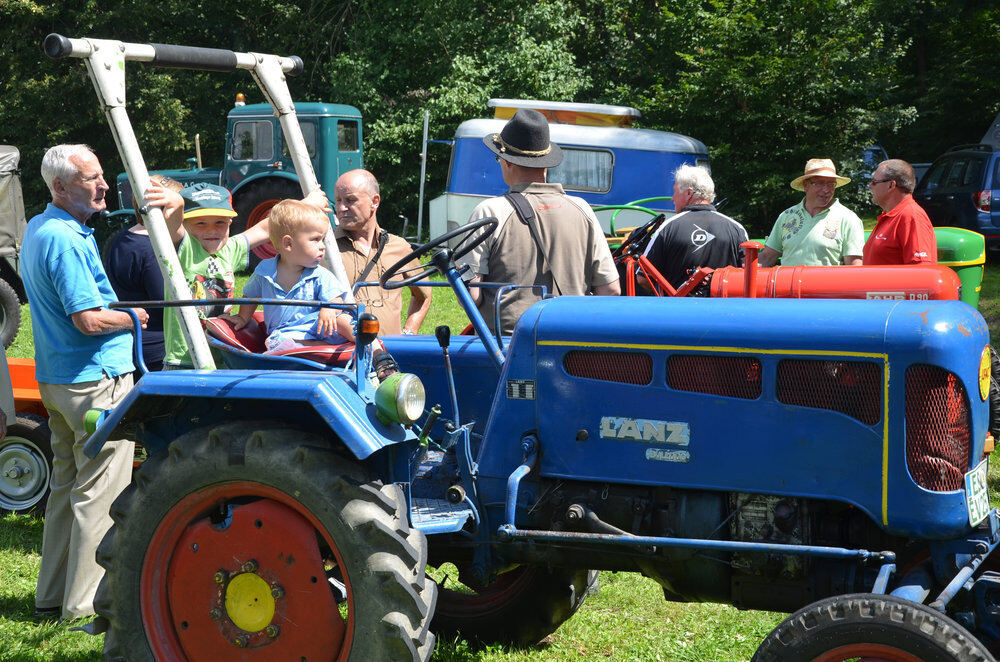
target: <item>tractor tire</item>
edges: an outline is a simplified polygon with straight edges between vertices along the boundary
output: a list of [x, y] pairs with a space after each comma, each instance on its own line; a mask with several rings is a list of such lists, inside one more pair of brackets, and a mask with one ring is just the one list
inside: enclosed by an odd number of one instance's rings
[[990, 344], [989, 348], [991, 368], [990, 381], [988, 393], [989, 413], [989, 431], [992, 435], [995, 443], [1000, 443], [1000, 357], [994, 347]]
[[[232, 224], [231, 235], [239, 234], [259, 223], [268, 216], [272, 207], [283, 199], [301, 199], [303, 196], [301, 188], [297, 182], [283, 178], [268, 178], [251, 183], [237, 193], [234, 199], [234, 210], [238, 215]], [[273, 257], [278, 254], [270, 242], [266, 242], [250, 251], [250, 265], [251, 271], [261, 260]]]
[[522, 565], [499, 575], [492, 584], [475, 593], [468, 590], [453, 590], [442, 584], [438, 584], [438, 602], [431, 628], [439, 635], [457, 636], [479, 645], [502, 644], [530, 646], [547, 637], [574, 614], [584, 602], [590, 587], [597, 581], [598, 571], [556, 568], [551, 569], [536, 565]]
[[770, 633], [755, 653], [751, 662], [839, 662], [847, 660], [872, 659], [888, 662], [993, 662], [994, 658], [981, 643], [966, 630], [940, 612], [920, 604], [886, 595], [862, 594], [849, 594], [825, 599], [807, 606], [787, 618]]
[[5, 438], [0, 443], [0, 515], [12, 513], [43, 516], [47, 502], [52, 461], [51, 438], [47, 420], [43, 417], [25, 413], [16, 415], [16, 420], [8, 425]]
[[5, 348], [9, 348], [18, 334], [21, 323], [21, 304], [17, 292], [6, 280], [0, 279], [0, 340]]
[[404, 496], [398, 486], [372, 480], [358, 463], [327, 449], [325, 437], [276, 422], [242, 422], [188, 432], [141, 465], [110, 511], [115, 523], [98, 548], [97, 560], [107, 571], [98, 589], [94, 608], [110, 623], [104, 651], [111, 660], [217, 662], [221, 660], [336, 660], [346, 662], [395, 661], [426, 662], [434, 649], [434, 636], [428, 630], [436, 599], [436, 585], [425, 576], [426, 538], [407, 524]]

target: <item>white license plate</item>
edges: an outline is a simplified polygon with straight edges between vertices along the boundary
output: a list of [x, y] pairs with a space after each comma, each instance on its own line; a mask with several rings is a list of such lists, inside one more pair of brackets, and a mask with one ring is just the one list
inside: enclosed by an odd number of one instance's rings
[[970, 525], [975, 526], [985, 518], [990, 509], [989, 496], [987, 484], [988, 459], [984, 459], [976, 468], [965, 474], [965, 484], [968, 514]]

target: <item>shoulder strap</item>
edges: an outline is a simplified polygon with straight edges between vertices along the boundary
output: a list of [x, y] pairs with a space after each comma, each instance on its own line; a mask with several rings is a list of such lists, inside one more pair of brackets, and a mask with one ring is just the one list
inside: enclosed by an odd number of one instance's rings
[[358, 276], [352, 289], [353, 293], [356, 293], [360, 283], [364, 282], [381, 255], [387, 243], [389, 234], [387, 230], [382, 229], [379, 236], [377, 244], [377, 251]]
[[535, 214], [534, 210], [524, 195], [519, 192], [511, 191], [504, 196], [512, 205], [521, 223], [527, 226], [534, 242], [542, 257], [544, 266], [547, 266], [552, 276], [554, 290], [556, 295], [561, 295], [561, 289], [556, 280], [556, 276], [548, 259], [547, 254], [541, 242], [534, 224]]

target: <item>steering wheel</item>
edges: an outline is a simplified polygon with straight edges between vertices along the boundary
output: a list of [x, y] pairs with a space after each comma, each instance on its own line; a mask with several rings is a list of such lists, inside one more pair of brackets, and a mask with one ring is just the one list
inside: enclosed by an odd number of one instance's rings
[[660, 214], [641, 227], [634, 230], [613, 253], [613, 258], [616, 260], [624, 255], [634, 246], [638, 247], [642, 245], [660, 226], [665, 219], [665, 214]]
[[379, 281], [380, 286], [388, 290], [402, 288], [427, 277], [440, 270], [436, 266], [432, 265], [415, 275], [399, 280], [390, 281], [395, 276], [401, 272], [404, 266], [430, 252], [456, 237], [469, 235], [482, 228], [486, 228], [482, 233], [475, 237], [466, 245], [467, 236], [460, 242], [458, 248], [450, 257], [449, 264], [464, 256], [490, 236], [498, 224], [498, 220], [494, 217], [487, 217], [454, 229], [416, 248], [385, 270]]

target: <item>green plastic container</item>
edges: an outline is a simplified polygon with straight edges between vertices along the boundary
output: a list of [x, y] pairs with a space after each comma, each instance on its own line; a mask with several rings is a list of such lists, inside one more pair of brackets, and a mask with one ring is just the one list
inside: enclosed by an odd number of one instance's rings
[[938, 249], [938, 263], [952, 268], [958, 275], [962, 284], [961, 299], [974, 307], [978, 307], [984, 271], [985, 257], [985, 240], [983, 235], [973, 231], [952, 227], [936, 227], [935, 232]]

